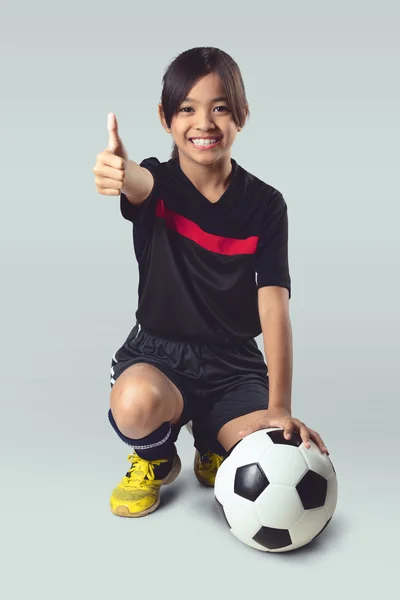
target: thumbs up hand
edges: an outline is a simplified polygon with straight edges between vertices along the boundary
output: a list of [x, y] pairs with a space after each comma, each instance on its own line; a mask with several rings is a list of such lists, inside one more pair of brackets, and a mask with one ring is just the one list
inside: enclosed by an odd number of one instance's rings
[[108, 118], [108, 125], [109, 139], [107, 148], [97, 155], [96, 159], [96, 163], [93, 169], [97, 190], [101, 195], [115, 196], [119, 196], [124, 185], [126, 167], [128, 163], [128, 153], [118, 133], [118, 125], [116, 117], [113, 113], [109, 113]]

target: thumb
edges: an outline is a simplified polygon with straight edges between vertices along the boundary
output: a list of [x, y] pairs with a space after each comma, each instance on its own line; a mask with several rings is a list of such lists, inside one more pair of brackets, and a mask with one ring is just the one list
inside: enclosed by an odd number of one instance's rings
[[108, 146], [114, 153], [119, 155], [121, 151], [123, 145], [118, 133], [118, 125], [116, 117], [114, 113], [108, 113], [108, 122], [107, 126], [109, 134]]

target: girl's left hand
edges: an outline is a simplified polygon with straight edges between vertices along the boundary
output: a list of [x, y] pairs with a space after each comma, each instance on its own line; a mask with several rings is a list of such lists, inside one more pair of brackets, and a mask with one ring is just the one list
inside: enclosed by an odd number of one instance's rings
[[289, 440], [294, 429], [300, 436], [305, 446], [309, 449], [311, 445], [309, 441], [311, 439], [317, 444], [323, 453], [330, 455], [320, 436], [317, 432], [309, 428], [302, 422], [298, 419], [292, 417], [289, 411], [283, 408], [272, 408], [265, 411], [265, 415], [256, 420], [249, 426], [239, 432], [239, 436], [244, 437], [258, 430], [276, 427], [280, 427], [284, 428], [284, 437]]

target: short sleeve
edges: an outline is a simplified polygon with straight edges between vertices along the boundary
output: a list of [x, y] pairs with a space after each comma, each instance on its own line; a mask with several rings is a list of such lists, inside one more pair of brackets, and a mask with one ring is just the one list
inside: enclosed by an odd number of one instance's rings
[[157, 186], [158, 170], [161, 163], [156, 157], [151, 157], [143, 160], [140, 164], [140, 166], [148, 169], [153, 175], [155, 183], [150, 194], [141, 204], [137, 205], [132, 204], [127, 198], [125, 194], [121, 192], [120, 199], [120, 208], [122, 216], [133, 223], [135, 223], [141, 220], [153, 210], [155, 209], [155, 190]]
[[256, 257], [255, 270], [257, 274], [257, 287], [260, 288], [268, 286], [279, 286], [287, 288], [289, 293], [289, 300], [291, 297], [291, 279], [289, 270], [288, 255], [288, 218], [287, 205], [281, 193], [276, 189], [269, 203], [265, 213], [260, 236], [256, 253]]

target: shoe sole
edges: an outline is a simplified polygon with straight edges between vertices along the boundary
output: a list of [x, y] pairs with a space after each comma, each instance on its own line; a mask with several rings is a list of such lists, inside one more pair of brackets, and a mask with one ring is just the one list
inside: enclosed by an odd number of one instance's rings
[[207, 487], [214, 487], [214, 484], [211, 483], [201, 478], [201, 477], [196, 470], [197, 465], [198, 467], [198, 463], [200, 460], [200, 454], [198, 450], [196, 449], [194, 457], [193, 469], [196, 477], [199, 482], [203, 485]]
[[145, 516], [155, 511], [159, 507], [160, 503], [160, 490], [161, 486], [170, 484], [177, 478], [181, 470], [182, 466], [181, 461], [179, 456], [177, 454], [171, 470], [169, 474], [163, 479], [158, 490], [156, 502], [151, 506], [147, 509], [138, 513], [131, 513], [126, 505], [119, 505], [114, 509], [110, 507], [112, 513], [118, 516], [124, 517], [135, 518]]

